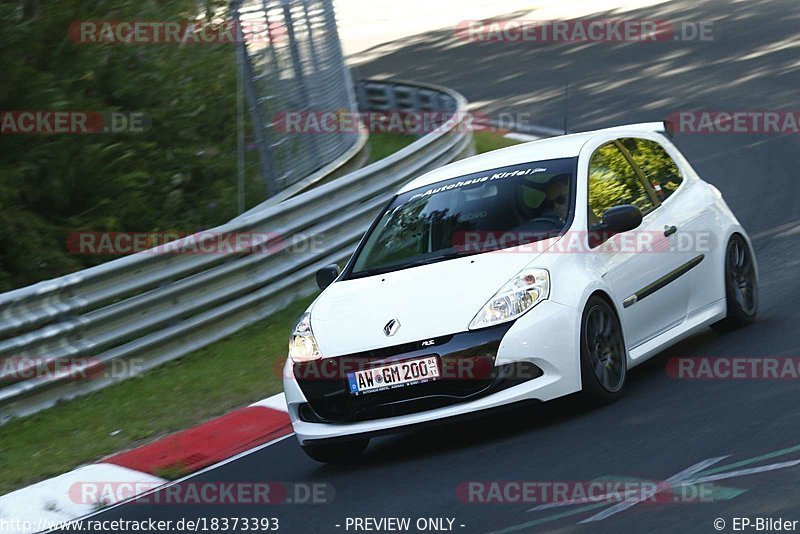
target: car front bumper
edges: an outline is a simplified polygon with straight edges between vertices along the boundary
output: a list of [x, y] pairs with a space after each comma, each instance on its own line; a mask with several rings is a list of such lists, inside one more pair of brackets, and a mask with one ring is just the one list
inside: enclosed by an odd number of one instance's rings
[[[434, 345], [425, 347], [412, 344], [401, 347], [391, 347], [344, 357], [322, 359], [315, 367], [299, 366], [287, 361], [284, 371], [284, 388], [290, 415], [299, 442], [342, 440], [403, 430], [409, 427], [476, 413], [523, 401], [546, 401], [580, 390], [579, 355], [575, 325], [575, 312], [566, 306], [549, 301], [545, 301], [513, 323], [439, 338]], [[347, 390], [346, 372], [365, 366], [377, 366], [406, 359], [412, 359], [434, 353], [439, 357], [443, 370], [450, 369], [453, 374], [444, 373], [442, 380], [383, 392], [354, 397]], [[461, 367], [458, 362], [469, 362]]]

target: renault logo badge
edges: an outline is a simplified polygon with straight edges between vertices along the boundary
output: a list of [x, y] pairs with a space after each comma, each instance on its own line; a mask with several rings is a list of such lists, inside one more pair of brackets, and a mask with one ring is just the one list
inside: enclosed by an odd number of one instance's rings
[[390, 337], [396, 334], [400, 327], [401, 326], [399, 321], [395, 319], [390, 320], [385, 326], [383, 330], [386, 336]]

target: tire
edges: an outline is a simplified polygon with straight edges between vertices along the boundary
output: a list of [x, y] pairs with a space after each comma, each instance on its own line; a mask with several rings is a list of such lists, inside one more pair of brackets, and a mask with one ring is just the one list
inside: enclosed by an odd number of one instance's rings
[[354, 461], [362, 454], [369, 444], [370, 439], [361, 439], [357, 440], [317, 444], [310, 443], [301, 446], [304, 452], [313, 460], [323, 463], [342, 463]]
[[591, 404], [598, 406], [610, 404], [622, 396], [627, 374], [627, 355], [622, 330], [618, 316], [606, 300], [595, 295], [590, 297], [582, 316], [580, 337], [581, 345], [581, 357], [582, 397]]
[[734, 234], [729, 241], [726, 249], [724, 274], [725, 282], [727, 312], [725, 318], [712, 326], [716, 331], [724, 332], [742, 328], [755, 322], [759, 303], [758, 284], [754, 254], [746, 240], [740, 234]]

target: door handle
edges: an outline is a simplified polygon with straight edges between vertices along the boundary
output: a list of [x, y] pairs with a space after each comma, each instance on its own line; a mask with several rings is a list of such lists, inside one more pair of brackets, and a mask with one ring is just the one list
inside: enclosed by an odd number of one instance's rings
[[673, 225], [671, 226], [665, 226], [664, 233], [664, 237], [668, 237], [676, 233], [677, 231], [677, 227]]

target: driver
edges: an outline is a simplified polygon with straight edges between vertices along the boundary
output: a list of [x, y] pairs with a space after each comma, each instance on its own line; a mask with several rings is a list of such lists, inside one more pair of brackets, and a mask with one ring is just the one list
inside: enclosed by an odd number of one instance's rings
[[544, 211], [539, 217], [556, 218], [565, 223], [568, 216], [569, 208], [570, 187], [566, 176], [561, 175], [553, 178], [549, 183], [546, 190], [546, 198], [543, 203]]

